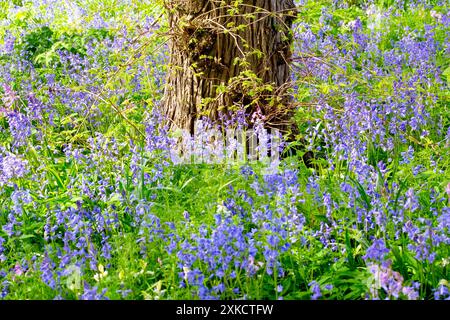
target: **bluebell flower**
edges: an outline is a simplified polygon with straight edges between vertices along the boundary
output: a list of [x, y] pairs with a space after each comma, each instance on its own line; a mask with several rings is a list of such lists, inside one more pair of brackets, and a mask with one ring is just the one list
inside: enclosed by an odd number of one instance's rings
[[386, 247], [384, 239], [375, 239], [370, 247], [366, 250], [366, 254], [363, 257], [363, 259], [368, 260], [373, 260], [379, 262], [384, 262], [386, 258], [386, 255], [391, 251]]
[[322, 295], [321, 290], [319, 284], [315, 281], [313, 281], [308, 284], [308, 285], [310, 288], [312, 294], [311, 296], [311, 300], [316, 300], [323, 296]]

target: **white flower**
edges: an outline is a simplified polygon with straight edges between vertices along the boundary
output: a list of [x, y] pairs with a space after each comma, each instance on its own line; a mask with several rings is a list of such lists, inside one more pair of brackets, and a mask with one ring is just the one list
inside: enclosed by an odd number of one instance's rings
[[438, 21], [439, 22], [441, 22], [442, 18], [442, 14], [437, 12], [433, 10], [431, 10], [430, 15], [431, 13], [431, 17], [432, 17]]
[[94, 279], [98, 282], [102, 279], [106, 277], [108, 274], [109, 273], [105, 270], [103, 265], [101, 264], [99, 264], [98, 269], [99, 271], [100, 272], [94, 275]]

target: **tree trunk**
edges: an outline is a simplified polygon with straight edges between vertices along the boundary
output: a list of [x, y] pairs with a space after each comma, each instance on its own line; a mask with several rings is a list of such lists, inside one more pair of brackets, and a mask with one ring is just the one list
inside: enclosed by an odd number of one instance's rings
[[170, 63], [162, 109], [172, 129], [185, 129], [193, 133], [195, 120], [203, 115], [217, 121], [221, 112], [232, 112], [245, 107], [247, 115], [258, 111], [269, 125], [281, 127], [287, 118], [290, 102], [288, 90], [290, 78], [291, 43], [292, 39], [290, 30], [297, 11], [292, 0], [240, 0], [236, 1], [226, 0], [222, 1], [208, 0], [167, 0], [165, 4], [168, 11], [170, 31]]

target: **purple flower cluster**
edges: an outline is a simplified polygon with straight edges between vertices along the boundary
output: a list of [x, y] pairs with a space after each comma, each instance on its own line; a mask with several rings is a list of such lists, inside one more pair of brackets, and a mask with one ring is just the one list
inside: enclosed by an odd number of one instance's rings
[[372, 281], [369, 285], [370, 291], [370, 297], [376, 300], [380, 299], [379, 290], [383, 289], [384, 294], [386, 295], [386, 299], [398, 299], [402, 295], [406, 296], [407, 300], [417, 300], [419, 296], [418, 290], [420, 285], [418, 283], [414, 283], [411, 287], [404, 286], [403, 283], [404, 280], [401, 274], [397, 272], [392, 270], [389, 263], [385, 266], [381, 266], [377, 264], [371, 264], [367, 267], [372, 275]]
[[[436, 132], [443, 131], [443, 124], [432, 116], [433, 106], [436, 102], [439, 91], [444, 90], [446, 85], [440, 79], [440, 69], [433, 58], [444, 45], [435, 39], [436, 34], [435, 29], [442, 27], [439, 21], [432, 25], [426, 26], [424, 30], [411, 30], [397, 41], [392, 41], [392, 49], [382, 51], [386, 35], [380, 30], [373, 30], [369, 37], [363, 31], [361, 20], [357, 19], [349, 24], [350, 34], [343, 33], [336, 37], [331, 31], [335, 27], [329, 13], [325, 11], [322, 15], [323, 28], [314, 33], [308, 24], [303, 23], [296, 26], [295, 43], [301, 64], [296, 64], [299, 69], [296, 74], [304, 85], [306, 79], [311, 79], [312, 86], [308, 89], [317, 100], [317, 106], [314, 112], [317, 120], [308, 124], [306, 139], [310, 144], [310, 148], [319, 152], [324, 146], [328, 152], [327, 157], [330, 163], [335, 160], [346, 161], [348, 168], [359, 176], [368, 176], [367, 155], [373, 147], [392, 154], [397, 144], [408, 142], [407, 136], [413, 136], [422, 139], [431, 135], [429, 128], [436, 128]], [[407, 150], [402, 151], [401, 164], [409, 164], [414, 156], [414, 149], [410, 144]], [[362, 90], [361, 81], [368, 83], [367, 90], [373, 91], [383, 88], [375, 97]], [[325, 93], [318, 90], [317, 82], [330, 89]], [[382, 19], [387, 19], [396, 13], [392, 12]], [[386, 85], [393, 90], [383, 90]], [[430, 88], [426, 93], [422, 93], [424, 88]], [[410, 70], [406, 76], [404, 70]], [[323, 144], [317, 144], [318, 139]], [[336, 100], [344, 102], [338, 104]]]
[[438, 288], [434, 291], [434, 296], [435, 300], [450, 300], [450, 292], [448, 284], [440, 284]]
[[27, 160], [22, 159], [21, 157], [11, 153], [2, 152], [2, 148], [0, 146], [0, 186], [2, 187], [10, 184], [11, 180], [15, 178], [20, 178], [26, 175], [28, 171], [28, 164]]
[[3, 246], [6, 240], [4, 238], [0, 237], [0, 262], [2, 262], [6, 261], [6, 258], [5, 253], [4, 255], [5, 250], [4, 246]]
[[[205, 120], [197, 122], [194, 136], [168, 132], [157, 109], [165, 73], [166, 47], [157, 54], [146, 48], [161, 44], [156, 32], [161, 26], [156, 21], [132, 16], [127, 23], [139, 23], [140, 28], [126, 27], [109, 10], [85, 20], [87, 9], [75, 4], [67, 10], [59, 0], [31, 1], [33, 5], [53, 6], [53, 10], [39, 11], [39, 21], [50, 21], [68, 13], [104, 36], [85, 38], [80, 52], [60, 47], [42, 65], [27, 58], [19, 35], [7, 31], [0, 52], [1, 109], [0, 116], [0, 164], [0, 300], [8, 296], [10, 289], [26, 277], [39, 278], [55, 298], [106, 299], [111, 296], [139, 296], [139, 290], [131, 290], [127, 285], [155, 281], [155, 291], [201, 299], [275, 297], [298, 293], [316, 300], [342, 290], [327, 284], [331, 276], [354, 275], [353, 281], [373, 299], [416, 299], [425, 296], [448, 300], [450, 294], [446, 279], [450, 239], [450, 185], [440, 171], [448, 162], [444, 152], [450, 129], [440, 113], [440, 95], [448, 88], [436, 57], [450, 51], [448, 35], [443, 39], [442, 27], [449, 25], [449, 14], [425, 11], [430, 24], [416, 28], [394, 26], [398, 12], [392, 8], [383, 11], [370, 0], [365, 15], [348, 22], [335, 16], [331, 7], [322, 9], [318, 26], [301, 21], [294, 29], [295, 96], [301, 99], [307, 91], [307, 104], [316, 106], [306, 117], [298, 117], [306, 149], [317, 156], [318, 165], [309, 169], [297, 163], [273, 161], [271, 166], [253, 153], [277, 155], [284, 146], [278, 134], [270, 135], [263, 126], [264, 117], [257, 111], [253, 116], [252, 140], [259, 142], [255, 150], [246, 150], [245, 137], [234, 134], [248, 125], [246, 109], [219, 116], [224, 127], [214, 127]], [[189, 163], [193, 159], [209, 164], [206, 169], [237, 176], [225, 182], [200, 205], [184, 206], [185, 190], [198, 179]], [[123, 275], [117, 263], [124, 254], [132, 260], [126, 272], [134, 272], [134, 264], [142, 263], [146, 266], [136, 273]], [[413, 12], [429, 5], [423, 1], [396, 1]], [[235, 170], [245, 160], [259, 160], [256, 166], [247, 164]], [[334, 1], [334, 7], [346, 8], [348, 2]], [[29, 25], [23, 33], [36, 31], [39, 26]], [[393, 28], [399, 29], [397, 38], [391, 38]], [[181, 139], [184, 150], [174, 150]], [[120, 6], [134, 6], [134, 2], [125, 1]], [[111, 291], [107, 285], [120, 280]], [[227, 166], [213, 166], [217, 162], [227, 162]], [[228, 186], [228, 194], [221, 193]]]
[[209, 225], [197, 226], [188, 218], [185, 227], [186, 237], [177, 240], [178, 245], [170, 241], [168, 252], [176, 252], [182, 287], [188, 286], [197, 288], [200, 298], [207, 299], [218, 297], [226, 290], [233, 292], [236, 288], [229, 288], [224, 279], [239, 281], [238, 277], [247, 277], [251, 279], [260, 274], [278, 278], [284, 278], [285, 274], [280, 260], [284, 253], [289, 253], [291, 247], [299, 242], [305, 220], [302, 214], [298, 213], [297, 204], [303, 202], [296, 170], [287, 170], [278, 174], [265, 175], [260, 180], [249, 167], [245, 166], [241, 170], [251, 182], [255, 191], [251, 193], [245, 190], [238, 190], [230, 189], [230, 198], [218, 204], [214, 222]]
[[363, 256], [363, 259], [368, 260], [372, 260], [376, 262], [382, 263], [386, 260], [386, 256], [390, 251], [387, 247], [386, 249], [385, 241], [382, 239], [378, 239], [374, 240], [372, 245], [366, 250], [366, 255]]

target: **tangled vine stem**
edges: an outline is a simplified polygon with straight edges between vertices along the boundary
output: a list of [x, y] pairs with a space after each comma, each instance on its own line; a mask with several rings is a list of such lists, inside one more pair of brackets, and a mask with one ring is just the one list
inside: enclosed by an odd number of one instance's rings
[[289, 126], [289, 116], [293, 106], [289, 95], [290, 81], [290, 65], [292, 61], [291, 45], [292, 41], [291, 28], [297, 13], [294, 3], [290, 0], [251, 0], [227, 1], [205, 0], [174, 0], [165, 2], [168, 15], [170, 34], [170, 66], [163, 104], [163, 111], [172, 128], [188, 129], [193, 134], [195, 120], [205, 115], [213, 120], [218, 120], [221, 113], [231, 113], [244, 110], [248, 116], [246, 122], [250, 121], [252, 114], [258, 112], [267, 125], [283, 130]]

